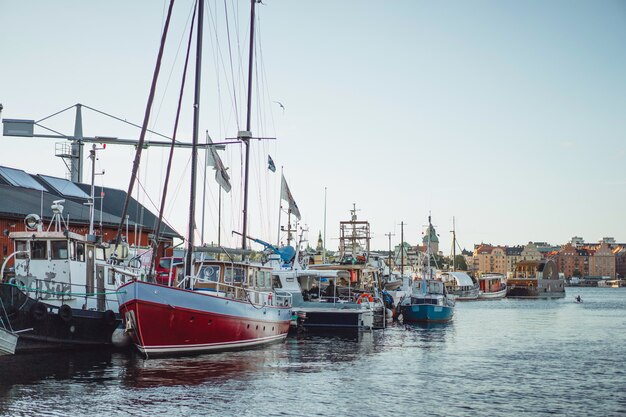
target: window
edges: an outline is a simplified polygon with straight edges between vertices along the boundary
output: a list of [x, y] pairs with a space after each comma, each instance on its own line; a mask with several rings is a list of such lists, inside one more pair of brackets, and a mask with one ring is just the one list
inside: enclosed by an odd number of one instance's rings
[[20, 253], [16, 254], [16, 258], [19, 259], [26, 259], [28, 258], [29, 246], [27, 241], [16, 241], [15, 244], [15, 250], [18, 252], [27, 252], [25, 253]]
[[31, 241], [31, 259], [47, 259], [47, 241]]
[[225, 270], [224, 278], [224, 282], [227, 283], [242, 283], [244, 280], [245, 275], [244, 273], [244, 269], [242, 268], [237, 268], [227, 267]]
[[[279, 277], [275, 275], [273, 275], [272, 278], [272, 287], [275, 288], [282, 288], [282, 285]], [[293, 281], [293, 278], [292, 279]]]
[[102, 260], [102, 261], [106, 259], [105, 255], [105, 251], [104, 248], [96, 248], [96, 259], [98, 260]]
[[68, 259], [68, 248], [67, 241], [51, 241], [51, 259]]
[[76, 246], [76, 260], [82, 262], [86, 261], [85, 260], [85, 247], [83, 243], [77, 243]]
[[214, 265], [203, 265], [200, 270], [199, 277], [201, 280], [215, 282], [219, 282], [220, 270], [220, 266]]

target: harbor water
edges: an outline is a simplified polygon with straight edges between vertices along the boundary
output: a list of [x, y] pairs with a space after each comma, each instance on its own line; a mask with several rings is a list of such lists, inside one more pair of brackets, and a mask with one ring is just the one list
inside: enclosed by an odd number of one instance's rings
[[[293, 335], [283, 343], [260, 349], [177, 358], [143, 359], [139, 354], [124, 352], [86, 352], [31, 354], [0, 358], [0, 415], [5, 416], [231, 416], [390, 416], [409, 415], [462, 416], [469, 415], [507, 416], [570, 415], [609, 416], [626, 414], [626, 364], [623, 353], [626, 342], [626, 288], [567, 288], [565, 299], [554, 300], [501, 300], [458, 303], [453, 321], [447, 324], [425, 326], [395, 324], [384, 330], [352, 335]], [[582, 297], [583, 303], [573, 301], [578, 294]]]

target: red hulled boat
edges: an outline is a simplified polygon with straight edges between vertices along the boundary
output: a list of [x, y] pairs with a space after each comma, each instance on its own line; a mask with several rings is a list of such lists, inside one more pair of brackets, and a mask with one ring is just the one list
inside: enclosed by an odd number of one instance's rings
[[120, 311], [126, 323], [126, 329], [138, 349], [147, 356], [237, 349], [281, 341], [287, 336], [291, 317], [291, 303], [289, 294], [272, 291], [270, 269], [249, 264], [217, 261], [196, 262], [195, 275], [179, 281], [175, 278], [171, 285], [136, 281], [125, 284], [119, 290]]

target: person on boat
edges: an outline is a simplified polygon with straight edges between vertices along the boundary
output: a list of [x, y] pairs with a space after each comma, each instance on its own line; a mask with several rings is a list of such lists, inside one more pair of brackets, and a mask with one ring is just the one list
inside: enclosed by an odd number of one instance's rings
[[580, 303], [581, 301], [582, 303], [582, 300], [579, 294], [576, 298], [576, 302]]

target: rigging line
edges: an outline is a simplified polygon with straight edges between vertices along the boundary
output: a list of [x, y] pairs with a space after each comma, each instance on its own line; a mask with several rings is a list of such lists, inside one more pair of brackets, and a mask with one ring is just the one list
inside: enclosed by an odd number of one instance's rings
[[39, 120], [35, 121], [35, 124], [37, 124], [43, 121], [53, 117], [70, 109], [80, 104], [78, 103], [64, 109], [57, 112], [53, 114]]
[[181, 47], [185, 38], [185, 33], [189, 24], [190, 18], [194, 18], [195, 18], [195, 14], [193, 17], [191, 13], [195, 13], [195, 6], [191, 9], [184, 26], [182, 35], [181, 35], [177, 50], [167, 79], [162, 97], [152, 125], [154, 129], [158, 119], [165, 100], [166, 93], [169, 87], [170, 82], [173, 74], [178, 57], [180, 53]]
[[124, 218], [126, 214], [136, 178], [144, 142], [150, 114], [154, 97], [163, 54], [173, 8], [174, 0], [171, 0], [169, 8], [166, 22], [162, 37], [150, 91], [148, 101], [145, 112], [144, 119], [135, 157], [127, 194], [126, 195], [117, 232], [115, 248], [114, 253], [121, 240], [121, 233], [123, 226]]
[[189, 33], [188, 43], [183, 71], [175, 122], [173, 130], [171, 147], [170, 146], [165, 180], [163, 186], [163, 190], [157, 223], [157, 225], [154, 230], [156, 238], [151, 244], [152, 249], [152, 257], [150, 265], [150, 271], [152, 271], [155, 261], [156, 252], [158, 248], [160, 229], [164, 211], [166, 200], [175, 146], [175, 142], [177, 134], [178, 124], [179, 123], [187, 71], [194, 29], [195, 18], [198, 1], [204, 1], [202, 0], [197, 0], [194, 6]]
[[[81, 104], [82, 107], [93, 111], [97, 113], [101, 114], [119, 121], [141, 129], [143, 130], [143, 126], [138, 125], [121, 118], [105, 112], [91, 107], [83, 104]], [[165, 135], [149, 129], [146, 129], [146, 132], [148, 132], [169, 140], [173, 139]], [[179, 142], [177, 141], [177, 143], [181, 143]]]
[[[229, 55], [230, 66], [231, 74], [231, 78], [233, 86], [233, 94], [234, 106], [236, 117], [237, 130], [240, 130], [239, 126], [239, 117], [238, 110], [237, 97], [235, 85], [234, 71], [233, 66], [232, 51], [230, 35], [230, 28], [228, 14], [228, 9], [226, 0], [224, 0], [225, 16], [226, 25], [227, 33], [227, 39]], [[237, 43], [239, 44], [239, 40]]]
[[[184, 168], [181, 172], [182, 173], [180, 177], [177, 185], [175, 188], [176, 191], [174, 195], [171, 200], [176, 201], [179, 194], [181, 192], [183, 180], [187, 178], [186, 174], [188, 170], [191, 163], [191, 155], [188, 156], [187, 162]], [[172, 212], [175, 208], [173, 204], [169, 207], [167, 214], [165, 217], [171, 217], [172, 213]]]

